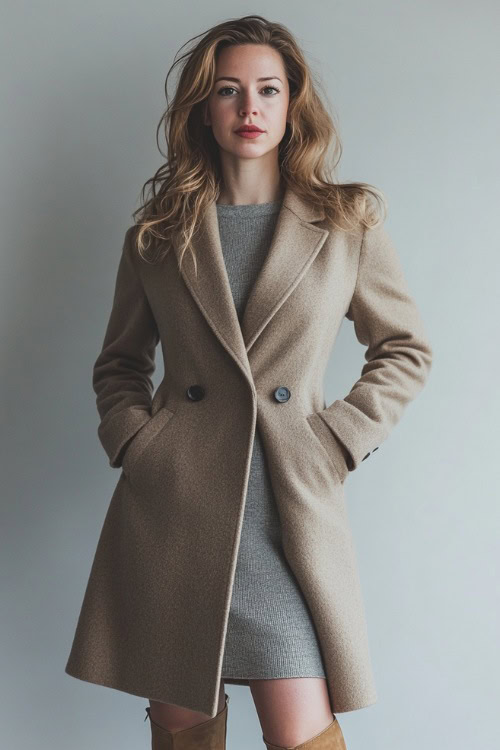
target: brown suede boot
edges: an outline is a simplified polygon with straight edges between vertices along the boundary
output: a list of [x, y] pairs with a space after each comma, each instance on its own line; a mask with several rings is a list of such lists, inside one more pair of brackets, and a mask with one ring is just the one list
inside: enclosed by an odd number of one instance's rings
[[149, 706], [145, 708], [147, 714], [145, 721], [149, 716], [152, 733], [152, 750], [225, 750], [226, 746], [227, 721], [229, 696], [225, 693], [225, 706], [216, 716], [187, 729], [172, 732], [161, 726], [151, 718]]
[[267, 742], [263, 736], [263, 740], [267, 747], [267, 750], [346, 750], [346, 746], [340, 726], [334, 715], [333, 722], [318, 734], [306, 741], [292, 748], [284, 748]]

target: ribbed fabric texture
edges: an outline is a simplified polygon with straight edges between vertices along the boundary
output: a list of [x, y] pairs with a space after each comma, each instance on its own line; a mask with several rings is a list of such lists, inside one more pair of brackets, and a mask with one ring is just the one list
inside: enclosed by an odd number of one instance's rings
[[[284, 556], [281, 544], [280, 519], [273, 492], [261, 437], [257, 427], [254, 441], [246, 502], [223, 660], [222, 677], [241, 679], [261, 679], [295, 677], [325, 677], [324, 666], [314, 625], [306, 602], [297, 581]], [[226, 267], [236, 309], [240, 322], [251, 289], [268, 252], [281, 206], [281, 200], [262, 204], [233, 205], [217, 204], [220, 238]]]

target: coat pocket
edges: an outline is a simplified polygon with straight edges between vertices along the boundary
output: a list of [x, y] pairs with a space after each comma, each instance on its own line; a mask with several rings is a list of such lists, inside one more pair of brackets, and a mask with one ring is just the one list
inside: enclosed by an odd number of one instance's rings
[[333, 433], [319, 415], [315, 412], [305, 417], [312, 431], [315, 435], [321, 447], [326, 454], [340, 482], [344, 482], [349, 472], [348, 467], [337, 439]]
[[156, 439], [169, 420], [174, 416], [174, 412], [165, 407], [161, 407], [140, 429], [133, 438], [127, 447], [122, 462], [123, 471], [131, 483], [140, 489], [141, 482], [139, 477], [141, 466], [148, 462], [147, 460], [154, 446]]

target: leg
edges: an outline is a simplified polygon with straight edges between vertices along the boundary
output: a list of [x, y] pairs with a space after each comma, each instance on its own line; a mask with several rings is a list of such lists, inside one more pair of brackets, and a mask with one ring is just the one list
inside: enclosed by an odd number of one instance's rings
[[330, 725], [334, 718], [331, 706], [325, 678], [284, 678], [275, 679], [249, 680], [250, 688], [261, 726], [264, 738], [271, 744], [287, 748], [294, 747], [313, 737]]
[[[190, 728], [205, 721], [209, 718], [206, 714], [172, 704], [162, 703], [154, 700], [150, 700], [150, 714], [153, 721], [169, 731], [174, 732]], [[219, 691], [219, 696], [218, 713], [224, 708], [225, 702], [224, 682], [221, 679]]]

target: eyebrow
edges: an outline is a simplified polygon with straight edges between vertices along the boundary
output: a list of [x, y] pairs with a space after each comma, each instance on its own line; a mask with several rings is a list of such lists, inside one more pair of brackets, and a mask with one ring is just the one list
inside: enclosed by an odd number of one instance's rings
[[[215, 83], [222, 80], [231, 81], [239, 83], [241, 82], [239, 78], [233, 77], [220, 77], [216, 79]], [[257, 81], [264, 81], [271, 80], [275, 79], [280, 81], [282, 83], [281, 79], [279, 77], [275, 76], [270, 76], [272, 77], [262, 77], [257, 79]]]

